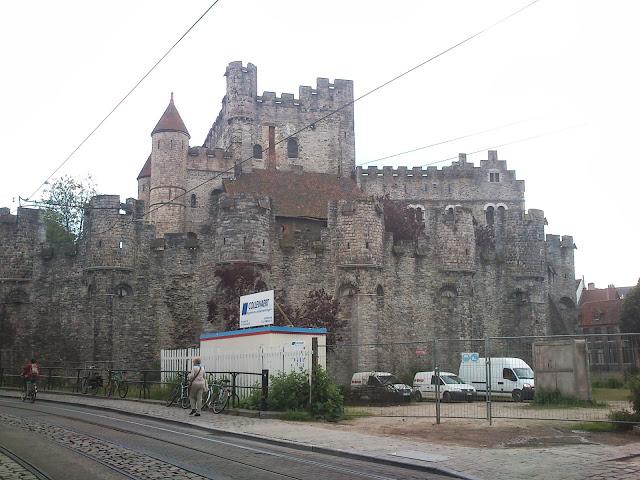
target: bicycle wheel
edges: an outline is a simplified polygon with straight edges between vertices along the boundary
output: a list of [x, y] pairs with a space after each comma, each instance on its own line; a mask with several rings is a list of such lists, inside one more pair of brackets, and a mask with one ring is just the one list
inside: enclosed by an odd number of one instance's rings
[[105, 396], [110, 397], [112, 396], [115, 388], [113, 381], [109, 381], [105, 387]]
[[205, 392], [201, 409], [204, 410], [208, 409], [211, 405], [212, 399], [212, 392], [211, 388], [208, 388]]
[[225, 388], [220, 390], [219, 395], [214, 399], [213, 404], [213, 412], [217, 414], [221, 413], [226, 407], [229, 401], [230, 391]]
[[180, 387], [178, 386], [172, 390], [169, 396], [166, 401], [166, 406], [169, 407], [171, 406], [176, 402], [179, 397], [180, 393]]
[[189, 392], [186, 388], [182, 390], [182, 392], [180, 400], [181, 407], [184, 409], [188, 409], [190, 406]]
[[124, 398], [127, 396], [128, 390], [128, 384], [126, 381], [122, 381], [118, 383], [118, 393], [120, 397], [120, 398]]
[[36, 399], [37, 389], [35, 385], [34, 384], [31, 388], [31, 390], [29, 399], [31, 403], [34, 403]]

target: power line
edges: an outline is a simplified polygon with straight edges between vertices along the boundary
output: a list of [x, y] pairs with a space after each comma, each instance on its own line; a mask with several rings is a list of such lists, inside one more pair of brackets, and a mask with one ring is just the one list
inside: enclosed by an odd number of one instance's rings
[[[483, 152], [488, 150], [492, 150], [503, 147], [543, 137], [572, 129], [581, 127], [586, 125], [586, 122], [581, 124], [573, 125], [550, 131], [515, 140], [500, 144], [487, 147], [467, 153], [467, 155], [471, 155]], [[459, 156], [455, 156], [432, 162], [420, 165], [418, 167], [422, 167], [434, 165], [448, 161], [457, 160]]]
[[[324, 115], [273, 144], [274, 147], [303, 132], [350, 106], [411, 73], [451, 51], [463, 45], [493, 28], [522, 12], [540, 1], [541, 0], [534, 0], [529, 3], [471, 35], [451, 46], [430, 57], [407, 70], [397, 75], [350, 101]], [[253, 155], [237, 163], [232, 167], [224, 171], [218, 173], [206, 180], [176, 196], [172, 200], [179, 199], [227, 173], [233, 172], [236, 168], [253, 159]], [[167, 204], [161, 204], [156, 207], [147, 211], [142, 218], [163, 207]], [[112, 226], [103, 231], [97, 234], [105, 233], [116, 227], [115, 222]], [[266, 147], [260, 151], [264, 154], [270, 147]]]
[[119, 107], [156, 68], [191, 31], [208, 13], [220, 0], [215, 0], [204, 12], [164, 54], [137, 82], [109, 112], [77, 146], [36, 189], [26, 200], [32, 198], [73, 156], [94, 134]]
[[356, 166], [361, 166], [381, 161], [430, 148], [453, 142], [459, 140], [479, 135], [526, 122], [527, 120], [520, 120], [517, 121], [483, 130], [445, 140], [419, 147], [389, 155], [357, 164]]

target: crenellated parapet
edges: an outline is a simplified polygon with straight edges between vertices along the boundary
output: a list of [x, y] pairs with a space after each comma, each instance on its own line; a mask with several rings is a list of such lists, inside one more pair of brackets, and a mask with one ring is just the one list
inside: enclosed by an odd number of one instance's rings
[[143, 202], [130, 198], [122, 204], [118, 195], [97, 195], [90, 200], [85, 219], [84, 233], [82, 238], [82, 242], [85, 253], [84, 262], [85, 271], [115, 270], [132, 271], [135, 266], [139, 244], [145, 238], [153, 235], [153, 227], [143, 224]]
[[479, 168], [467, 162], [465, 154], [460, 154], [459, 160], [440, 169], [435, 166], [410, 168], [404, 167], [395, 168], [386, 166], [381, 168], [373, 166], [365, 168], [360, 166], [356, 168], [356, 180], [360, 189], [367, 194], [388, 196], [392, 199], [405, 200], [420, 199], [444, 205], [448, 203], [460, 203], [466, 206], [489, 201], [500, 201], [512, 208], [524, 208], [524, 181], [516, 179], [516, 171], [507, 169], [506, 161], [498, 160], [496, 151], [489, 151], [489, 160], [482, 160]]
[[41, 246], [45, 242], [46, 230], [42, 219], [40, 210], [19, 207], [15, 216], [11, 214], [9, 208], [0, 208], [0, 282], [19, 282], [32, 280], [34, 265], [34, 258]]
[[[240, 62], [231, 62], [226, 68], [227, 90], [222, 102], [222, 107], [203, 144], [207, 148], [217, 147], [222, 148], [232, 156], [236, 162], [243, 162], [242, 170], [254, 168], [289, 170], [301, 169], [324, 173], [334, 173], [345, 177], [351, 174], [355, 161], [355, 146], [353, 120], [353, 81], [337, 79], [332, 83], [326, 78], [317, 78], [316, 87], [300, 86], [298, 97], [291, 93], [283, 93], [279, 95], [272, 91], [264, 91], [261, 96], [257, 94], [257, 69], [251, 62], [245, 66]], [[328, 112], [337, 111], [336, 113], [320, 121]]]

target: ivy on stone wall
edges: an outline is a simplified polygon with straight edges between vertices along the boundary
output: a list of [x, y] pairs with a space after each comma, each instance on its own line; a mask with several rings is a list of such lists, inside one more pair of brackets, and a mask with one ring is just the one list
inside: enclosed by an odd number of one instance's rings
[[[344, 326], [345, 321], [338, 316], [339, 304], [337, 299], [323, 289], [314, 289], [309, 291], [298, 307], [287, 302], [285, 292], [281, 290], [275, 290], [275, 300], [277, 307], [274, 312], [274, 326], [290, 326], [327, 329], [327, 343], [332, 345], [341, 339], [340, 334]], [[239, 297], [265, 290], [266, 286], [259, 268], [251, 264], [235, 263], [216, 269], [213, 275], [219, 279], [218, 292], [207, 304], [208, 308], [208, 320], [212, 325], [221, 321], [224, 330], [234, 330], [239, 328]]]
[[402, 241], [408, 241], [417, 242], [419, 236], [425, 229], [422, 209], [409, 207], [408, 203], [404, 201], [391, 200], [388, 195], [380, 199], [384, 207], [385, 230], [394, 234], [394, 243], [398, 243]]

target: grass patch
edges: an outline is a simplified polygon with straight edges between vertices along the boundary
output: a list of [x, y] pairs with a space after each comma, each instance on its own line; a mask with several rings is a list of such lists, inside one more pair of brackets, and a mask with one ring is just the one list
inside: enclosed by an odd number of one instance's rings
[[536, 392], [533, 402], [530, 404], [531, 408], [536, 408], [540, 409], [549, 408], [603, 408], [609, 406], [604, 402], [595, 400], [591, 402], [578, 399], [574, 397], [562, 395], [559, 391], [549, 391], [541, 390]]
[[607, 388], [593, 388], [593, 399], [596, 401], [629, 401], [631, 393], [629, 389]]
[[300, 410], [287, 410], [280, 415], [278, 419], [289, 421], [303, 421], [301, 422], [310, 421], [315, 421], [315, 419], [308, 411]]
[[351, 407], [345, 407], [344, 411], [343, 420], [350, 420], [358, 418], [373, 416], [370, 412], [362, 409]]
[[619, 428], [614, 424], [606, 422], [585, 422], [583, 423], [579, 423], [571, 426], [569, 430], [576, 430], [580, 431], [597, 433], [600, 432], [614, 432], [619, 431]]

